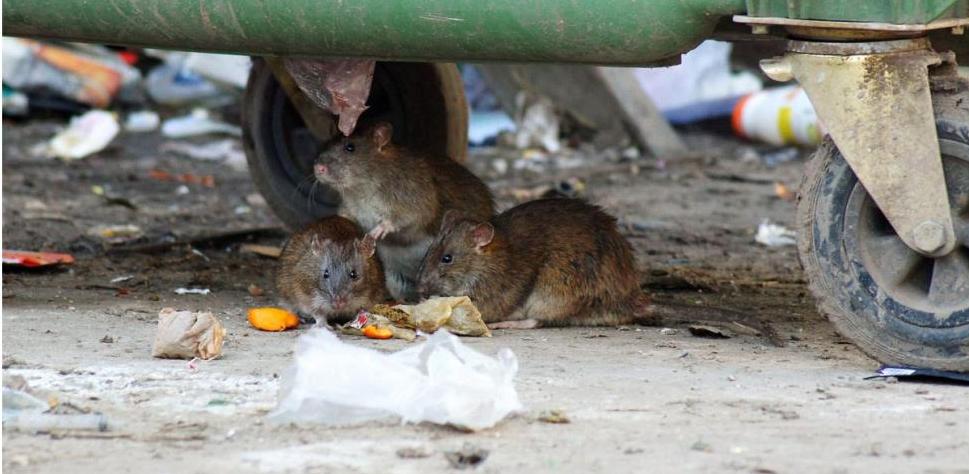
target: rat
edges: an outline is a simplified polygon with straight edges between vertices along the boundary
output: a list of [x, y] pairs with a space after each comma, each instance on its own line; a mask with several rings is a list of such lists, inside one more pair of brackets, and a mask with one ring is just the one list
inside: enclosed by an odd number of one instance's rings
[[378, 240], [377, 251], [386, 271], [386, 285], [392, 297], [401, 301], [416, 301], [416, 280], [421, 261], [441, 225], [443, 214], [453, 209], [472, 218], [486, 220], [494, 216], [494, 202], [489, 188], [471, 172], [446, 156], [438, 156], [392, 143], [393, 127], [388, 122], [379, 122], [372, 126], [359, 129], [349, 137], [336, 137], [325, 146], [314, 166], [315, 178], [339, 192], [341, 199], [340, 213], [353, 219]]
[[555, 198], [530, 201], [512, 208], [488, 220], [469, 218], [453, 211], [445, 215], [439, 234], [428, 251], [420, 269], [419, 288], [421, 295], [469, 296], [478, 308], [489, 327], [501, 329], [578, 325], [590, 326], [627, 324], [648, 317], [648, 301], [640, 289], [632, 247], [619, 233], [615, 219], [600, 208], [577, 199]]
[[357, 311], [387, 300], [383, 270], [380, 262], [375, 255], [375, 241], [373, 237], [365, 234], [355, 223], [344, 217], [330, 216], [315, 222], [291, 236], [281, 252], [276, 281], [277, 289], [283, 300], [304, 317], [312, 317], [321, 325], [331, 322], [343, 322], [352, 318]]

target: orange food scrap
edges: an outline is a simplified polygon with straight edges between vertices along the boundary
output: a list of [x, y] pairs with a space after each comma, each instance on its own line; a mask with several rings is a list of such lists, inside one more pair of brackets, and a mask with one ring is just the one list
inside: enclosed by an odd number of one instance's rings
[[389, 339], [393, 337], [393, 331], [388, 328], [371, 325], [372, 326], [367, 326], [362, 329], [363, 335], [369, 338], [374, 339]]
[[299, 318], [291, 312], [281, 308], [271, 307], [258, 307], [249, 309], [247, 314], [249, 323], [255, 328], [266, 331], [282, 331], [294, 328], [299, 326]]
[[787, 201], [794, 201], [796, 198], [796, 193], [790, 190], [784, 183], [780, 182], [775, 182], [774, 187], [775, 195], [781, 199]]

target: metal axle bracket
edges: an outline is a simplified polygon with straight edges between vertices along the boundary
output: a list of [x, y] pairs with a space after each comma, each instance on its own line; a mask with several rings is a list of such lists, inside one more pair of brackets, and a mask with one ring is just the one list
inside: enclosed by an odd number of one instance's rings
[[825, 128], [857, 177], [903, 241], [911, 248], [925, 255], [938, 256], [948, 254], [956, 244], [935, 124], [927, 67], [941, 63], [941, 57], [931, 50], [927, 38], [859, 43], [831, 43], [790, 41], [786, 56], [761, 61], [761, 67], [768, 76], [779, 81], [797, 80], [804, 88]]

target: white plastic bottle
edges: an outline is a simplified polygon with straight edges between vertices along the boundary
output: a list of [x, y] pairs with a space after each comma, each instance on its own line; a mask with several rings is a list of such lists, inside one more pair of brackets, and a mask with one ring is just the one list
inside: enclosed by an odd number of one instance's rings
[[743, 137], [776, 145], [818, 145], [824, 133], [811, 103], [801, 86], [792, 85], [755, 92], [742, 98], [734, 108], [732, 116], [732, 125], [735, 132]]

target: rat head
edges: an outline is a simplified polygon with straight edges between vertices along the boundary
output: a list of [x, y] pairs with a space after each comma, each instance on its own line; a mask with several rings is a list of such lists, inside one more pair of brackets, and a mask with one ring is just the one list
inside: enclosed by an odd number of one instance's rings
[[458, 296], [469, 295], [478, 279], [486, 278], [485, 273], [494, 261], [492, 242], [495, 234], [495, 228], [489, 223], [462, 218], [456, 211], [450, 210], [444, 216], [441, 228], [434, 242], [427, 251], [419, 271], [418, 290], [421, 296], [425, 298], [433, 295], [450, 296]]
[[388, 161], [393, 159], [391, 139], [393, 134], [393, 127], [388, 122], [381, 122], [369, 128], [361, 129], [347, 137], [337, 136], [325, 145], [314, 166], [314, 176], [321, 182], [330, 184], [339, 189], [364, 182], [385, 167]]
[[371, 303], [368, 299], [368, 289], [375, 285], [382, 285], [384, 281], [368, 281], [380, 279], [379, 275], [372, 271], [371, 259], [375, 257], [375, 241], [371, 236], [344, 242], [337, 242], [316, 237], [311, 241], [311, 249], [318, 262], [318, 272], [317, 285], [313, 292], [313, 305], [317, 311], [326, 314], [352, 313]]

